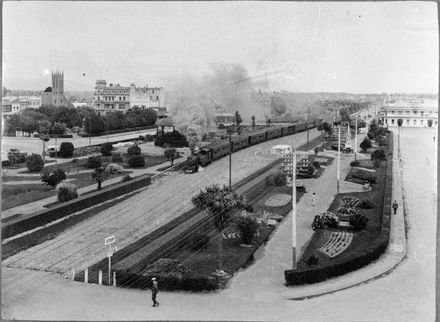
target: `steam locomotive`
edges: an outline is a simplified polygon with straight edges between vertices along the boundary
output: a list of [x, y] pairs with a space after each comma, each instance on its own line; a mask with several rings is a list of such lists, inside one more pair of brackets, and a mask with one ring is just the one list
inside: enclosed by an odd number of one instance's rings
[[[266, 128], [254, 131], [254, 132], [242, 134], [231, 139], [232, 145], [232, 152], [235, 152], [253, 145], [280, 137], [290, 135], [316, 127], [322, 123], [322, 119], [316, 119], [303, 122], [299, 122], [294, 124]], [[204, 147], [195, 151], [193, 155], [189, 156], [185, 162], [185, 167], [184, 169], [186, 173], [193, 173], [198, 171], [199, 166], [205, 167], [211, 163], [229, 154], [230, 144], [228, 139], [224, 139], [219, 142], [211, 143]]]

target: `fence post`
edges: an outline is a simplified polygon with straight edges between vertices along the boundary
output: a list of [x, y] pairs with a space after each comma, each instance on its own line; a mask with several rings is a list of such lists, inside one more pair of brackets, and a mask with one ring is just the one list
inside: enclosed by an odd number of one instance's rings
[[116, 272], [113, 272], [113, 286], [116, 286]]
[[87, 283], [88, 283], [88, 269], [89, 268], [85, 269], [84, 274], [84, 282]]
[[102, 272], [100, 269], [98, 277], [98, 284], [101, 285], [102, 285]]
[[76, 269], [72, 268], [72, 279], [74, 282], [75, 278], [75, 270]]

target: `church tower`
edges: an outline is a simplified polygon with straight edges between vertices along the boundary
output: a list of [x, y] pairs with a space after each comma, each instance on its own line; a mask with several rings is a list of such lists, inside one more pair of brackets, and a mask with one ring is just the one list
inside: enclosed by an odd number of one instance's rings
[[52, 70], [52, 91], [54, 94], [55, 95], [62, 95], [64, 92], [64, 73], [62, 72], [56, 71], [55, 74]]

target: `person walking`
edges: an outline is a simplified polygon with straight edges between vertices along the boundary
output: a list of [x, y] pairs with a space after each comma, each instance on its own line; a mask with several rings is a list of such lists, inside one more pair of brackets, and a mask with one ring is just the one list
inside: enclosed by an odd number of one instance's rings
[[312, 196], [312, 206], [315, 207], [316, 203], [316, 195], [313, 191]]
[[394, 214], [395, 216], [398, 208], [398, 205], [395, 199], [392, 205], [392, 207], [394, 211]]
[[158, 291], [158, 281], [157, 283], [156, 278], [153, 277], [152, 280], [152, 288], [151, 286], [152, 295], [153, 307], [159, 306], [160, 303], [156, 301], [156, 299]]

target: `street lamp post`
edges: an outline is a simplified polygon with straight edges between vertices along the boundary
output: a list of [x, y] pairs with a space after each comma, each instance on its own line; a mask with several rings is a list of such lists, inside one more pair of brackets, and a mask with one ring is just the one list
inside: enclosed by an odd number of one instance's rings
[[228, 127], [227, 132], [229, 136], [229, 189], [231, 190], [232, 185], [231, 182], [232, 161], [232, 135], [236, 130], [234, 126], [235, 125], [232, 125]]
[[354, 152], [355, 160], [357, 160], [357, 120], [358, 116], [356, 113], [355, 120], [355, 139]]
[[340, 176], [340, 136], [341, 130], [340, 132], [341, 127], [339, 125], [338, 128], [338, 152], [337, 169], [337, 194], [339, 194]]

